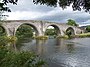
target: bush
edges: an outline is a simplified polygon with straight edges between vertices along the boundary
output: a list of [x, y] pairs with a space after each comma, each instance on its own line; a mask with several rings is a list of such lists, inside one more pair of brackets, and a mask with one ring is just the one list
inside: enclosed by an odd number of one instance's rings
[[0, 46], [6, 45], [8, 43], [8, 39], [7, 36], [0, 36]]
[[48, 36], [38, 36], [34, 38], [41, 40], [44, 40], [48, 39]]
[[62, 36], [58, 36], [57, 38], [62, 38], [66, 39], [70, 38], [66, 35]]
[[40, 67], [44, 65], [46, 63], [38, 57], [38, 56], [31, 52], [14, 52], [10, 51], [3, 47], [0, 47], [0, 67]]
[[1, 36], [0, 39], [0, 46], [4, 45], [11, 44], [15, 43], [17, 41], [17, 37], [13, 36]]

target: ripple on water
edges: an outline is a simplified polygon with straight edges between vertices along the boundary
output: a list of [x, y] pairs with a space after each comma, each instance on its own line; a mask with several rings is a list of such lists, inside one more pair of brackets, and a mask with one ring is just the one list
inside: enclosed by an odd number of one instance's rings
[[25, 46], [22, 46], [23, 51], [25, 48], [25, 50], [29, 50], [36, 51], [36, 53], [40, 53], [45, 59], [49, 64], [49, 67], [90, 67], [90, 38], [76, 38], [78, 39], [66, 40], [59, 40], [57, 41], [53, 39], [50, 39], [46, 42], [48, 43], [43, 44], [45, 43], [38, 42], [39, 44], [34, 43], [36, 42], [32, 43], [27, 43], [23, 45]]
[[[74, 54], [76, 55], [68, 54], [56, 54], [49, 57], [51, 63], [52, 62], [53, 62], [59, 65], [62, 65], [64, 67], [90, 67], [90, 60], [87, 59], [89, 59], [87, 54], [86, 56], [84, 53], [79, 53], [81, 54]], [[89, 57], [90, 57], [90, 56], [89, 55]], [[87, 60], [88, 60], [88, 61], [87, 62]]]

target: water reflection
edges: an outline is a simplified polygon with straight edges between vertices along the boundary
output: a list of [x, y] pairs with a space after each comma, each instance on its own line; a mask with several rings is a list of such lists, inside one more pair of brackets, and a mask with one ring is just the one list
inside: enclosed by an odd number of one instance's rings
[[68, 53], [73, 53], [75, 50], [74, 44], [66, 44], [67, 46]]
[[45, 45], [47, 40], [36, 40], [36, 50], [37, 52], [36, 53], [40, 55], [43, 55], [43, 52], [44, 54], [47, 48], [44, 47], [44, 43]]
[[55, 45], [56, 49], [55, 47], [57, 53], [58, 52], [63, 52], [67, 49], [64, 48], [67, 47], [63, 44], [65, 44], [64, 39], [56, 39], [56, 44]]
[[55, 45], [56, 49], [55, 47], [57, 53], [58, 52], [65, 52], [70, 53], [74, 52], [75, 48], [74, 45], [76, 44], [67, 42], [63, 39], [56, 39], [56, 44]]
[[56, 39], [42, 40], [33, 40], [25, 38], [26, 39], [19, 39], [16, 44], [16, 45], [11, 46], [13, 47], [12, 50], [15, 49], [13, 50], [17, 50], [21, 51], [19, 50], [31, 51], [36, 52], [34, 53], [38, 54], [42, 56], [45, 56], [50, 55], [51, 52], [52, 54], [55, 53], [73, 53], [75, 49], [74, 44], [75, 43], [70, 43], [66, 41], [63, 39]]
[[[23, 40], [17, 42], [19, 43], [16, 44], [16, 48], [19, 50], [30, 51], [32, 51], [44, 58], [49, 64], [49, 67], [90, 67], [90, 51], [89, 53], [90, 49], [90, 42], [89, 44], [90, 38], [84, 39], [84, 38], [82, 39], [76, 39], [68, 40], [60, 39], [56, 39], [40, 40], [32, 40], [26, 39], [26, 42], [24, 38], [24, 42]], [[87, 42], [85, 42], [87, 39], [88, 44], [85, 44]], [[83, 43], [84, 42], [84, 45]]]

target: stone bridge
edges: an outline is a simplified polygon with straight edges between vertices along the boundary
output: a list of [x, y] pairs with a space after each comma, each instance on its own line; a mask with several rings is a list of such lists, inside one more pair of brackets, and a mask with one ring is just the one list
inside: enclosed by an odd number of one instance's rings
[[0, 21], [2, 22], [1, 25], [5, 30], [8, 36], [12, 36], [16, 34], [17, 29], [22, 25], [24, 24], [28, 24], [29, 25], [35, 29], [37, 37], [38, 36], [44, 36], [45, 34], [46, 29], [50, 26], [53, 26], [56, 30], [57, 28], [57, 34], [59, 35], [63, 35], [61, 36], [65, 35], [65, 32], [69, 29], [73, 30], [73, 32], [76, 36], [76, 34], [80, 34], [82, 31], [80, 28], [73, 26], [68, 25], [64, 23], [58, 23], [45, 21], [41, 21], [29, 20], [8, 20], [4, 21]]

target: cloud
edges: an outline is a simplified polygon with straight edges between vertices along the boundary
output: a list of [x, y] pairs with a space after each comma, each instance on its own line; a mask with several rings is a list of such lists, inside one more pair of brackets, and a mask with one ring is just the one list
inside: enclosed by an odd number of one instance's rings
[[22, 11], [17, 11], [10, 13], [5, 13], [9, 15], [10, 16], [6, 19], [11, 20], [26, 20], [33, 19], [39, 17], [40, 14], [42, 17], [42, 14], [37, 12], [25, 11], [20, 12]]
[[[19, 0], [17, 4], [17, 5], [8, 4], [8, 5], [12, 10], [13, 11], [30, 11], [43, 12], [44, 11], [45, 12], [50, 11], [54, 9], [54, 7], [48, 7], [45, 5], [36, 5], [31, 1], [33, 0]], [[48, 9], [45, 9], [46, 8]]]
[[28, 1], [24, 0], [19, 0], [18, 4], [17, 5], [13, 5], [9, 4], [8, 6], [12, 9], [12, 12], [10, 13], [5, 13], [9, 15], [10, 16], [6, 19], [13, 20], [45, 20], [49, 21], [62, 23], [66, 23], [68, 19], [73, 19], [74, 20], [79, 24], [86, 23], [90, 23], [90, 14], [83, 11], [84, 10], [80, 11], [73, 11], [71, 6], [69, 7], [66, 8], [68, 9], [63, 10], [59, 7], [53, 8], [55, 7], [48, 7], [45, 5], [37, 5], [33, 4], [32, 0], [26, 0]]

